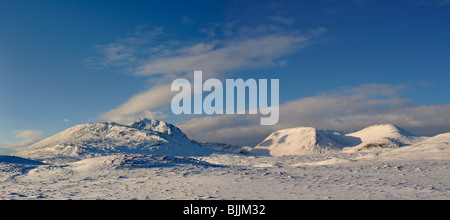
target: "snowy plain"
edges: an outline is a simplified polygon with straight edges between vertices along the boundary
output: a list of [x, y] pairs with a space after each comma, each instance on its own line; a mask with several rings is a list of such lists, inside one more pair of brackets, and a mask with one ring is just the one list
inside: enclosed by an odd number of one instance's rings
[[[310, 145], [301, 142], [297, 146], [320, 148], [325, 142], [327, 150], [315, 150], [307, 149], [308, 154], [299, 153], [298, 149], [288, 151], [298, 153], [273, 156], [258, 154], [261, 150], [251, 151], [258, 148], [227, 149], [231, 151], [220, 151], [220, 145], [214, 149], [205, 147], [199, 143], [188, 139], [182, 132], [172, 125], [153, 120], [146, 120], [127, 125], [97, 123], [69, 129], [9, 156], [0, 156], [0, 199], [102, 199], [199, 200], [268, 200], [329, 199], [441, 199], [445, 200], [450, 199], [450, 134], [444, 134], [433, 137], [415, 137], [393, 126], [375, 126], [366, 131], [346, 134], [320, 131], [315, 132], [311, 129], [297, 128], [303, 135], [300, 141], [306, 140]], [[293, 148], [295, 142], [299, 140], [296, 133], [291, 130], [278, 133], [294, 135], [285, 137], [282, 142], [273, 140], [258, 147], [267, 149], [278, 148], [275, 152], [280, 153], [284, 143]], [[358, 135], [361, 140], [356, 142], [349, 141], [345, 142], [347, 135], [354, 137]], [[116, 138], [123, 144], [132, 143], [130, 148], [114, 145]], [[147, 137], [152, 137], [149, 147], [135, 141], [144, 139], [148, 143]], [[366, 135], [374, 133], [383, 134], [381, 138], [370, 135], [371, 139]], [[179, 150], [188, 145], [189, 151]], [[364, 150], [363, 143], [371, 147]], [[336, 148], [328, 143], [338, 143]], [[348, 144], [353, 144], [353, 149], [349, 148]]]

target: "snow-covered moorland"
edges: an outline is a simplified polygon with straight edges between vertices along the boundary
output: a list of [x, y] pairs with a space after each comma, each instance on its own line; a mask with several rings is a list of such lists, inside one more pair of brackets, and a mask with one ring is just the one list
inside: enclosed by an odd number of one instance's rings
[[12, 155], [0, 156], [0, 199], [450, 199], [450, 133], [429, 137], [419, 137], [393, 125], [377, 125], [352, 133], [318, 130], [314, 128], [294, 128], [274, 132], [256, 147], [242, 147], [210, 143], [204, 144], [191, 140], [178, 128], [168, 123], [149, 119], [142, 119], [127, 125], [111, 123], [95, 123], [75, 126], [30, 146]]

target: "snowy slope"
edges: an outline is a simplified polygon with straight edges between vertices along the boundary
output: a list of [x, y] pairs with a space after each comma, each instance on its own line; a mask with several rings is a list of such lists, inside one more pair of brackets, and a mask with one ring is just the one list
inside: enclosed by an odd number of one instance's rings
[[79, 172], [89, 172], [96, 169], [106, 170], [115, 169], [128, 169], [151, 168], [167, 167], [182, 166], [192, 166], [215, 167], [219, 167], [219, 166], [195, 159], [191, 158], [170, 156], [159, 155], [153, 154], [122, 154], [118, 155], [113, 155], [90, 158], [75, 162], [70, 164], [71, 168]]
[[296, 163], [294, 166], [329, 165], [336, 165], [356, 163], [370, 163], [383, 161], [396, 162], [401, 163], [401, 161], [450, 161], [450, 133], [447, 133], [428, 138], [423, 138], [423, 141], [402, 147], [394, 148], [381, 148], [374, 152], [367, 151], [365, 152], [356, 151], [349, 154], [346, 151], [339, 154], [324, 156], [324, 160], [317, 160]]
[[428, 138], [421, 142], [413, 144], [410, 146], [408, 146], [389, 151], [384, 152], [379, 155], [379, 158], [385, 160], [450, 160], [450, 133], [445, 133], [432, 137]]
[[356, 132], [347, 134], [345, 135], [348, 136], [358, 138], [360, 139], [361, 143], [355, 146], [351, 146], [344, 149], [344, 152], [350, 152], [370, 151], [379, 150], [383, 148], [396, 148], [406, 146], [423, 141], [425, 137], [416, 136], [403, 129], [391, 124], [383, 124], [381, 125], [376, 125], [368, 127]]
[[341, 151], [349, 153], [358, 152], [376, 151], [388, 148], [396, 148], [413, 144], [424, 140], [425, 138], [414, 135], [394, 125], [388, 124], [376, 125], [365, 128], [359, 131], [347, 134], [343, 132], [324, 130], [318, 130], [314, 128], [304, 127], [286, 129], [275, 132], [270, 135], [262, 142], [250, 151], [250, 154], [257, 155], [286, 156], [287, 155], [305, 155], [329, 153]]
[[36, 143], [14, 154], [14, 155], [27, 158], [36, 159], [63, 158], [68, 159], [72, 158], [77, 159], [121, 153], [126, 154], [155, 154], [175, 156], [201, 156], [208, 155], [217, 151], [211, 149], [202, 147], [194, 141], [189, 140], [186, 135], [173, 125], [155, 120], [146, 119], [142, 119], [128, 125], [124, 125], [113, 123], [94, 123], [75, 126], [57, 134]]
[[0, 163], [0, 199], [69, 199], [73, 200], [84, 199], [169, 199], [196, 200], [200, 199], [223, 200], [294, 200], [317, 199], [427, 199], [441, 199], [448, 200], [450, 196], [450, 160], [376, 160], [370, 159], [348, 160], [346, 159], [374, 152], [349, 154], [337, 153], [332, 158], [328, 155], [276, 157], [261, 157], [233, 154], [215, 154], [194, 159], [179, 157], [152, 155], [113, 155], [90, 158], [62, 165], [53, 165], [30, 166]]
[[345, 137], [338, 138], [335, 136], [342, 136], [340, 133], [332, 131], [322, 131], [309, 127], [301, 127], [297, 128], [286, 129], [275, 132], [270, 135], [262, 142], [249, 152], [253, 155], [269, 155], [274, 156], [297, 155], [319, 154], [324, 153], [339, 151], [343, 146], [341, 143]]

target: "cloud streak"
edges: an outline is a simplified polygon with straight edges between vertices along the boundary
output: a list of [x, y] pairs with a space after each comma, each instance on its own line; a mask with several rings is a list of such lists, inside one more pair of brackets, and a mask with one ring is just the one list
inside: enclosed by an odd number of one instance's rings
[[148, 90], [138, 94], [134, 96], [118, 107], [105, 113], [100, 116], [100, 118], [108, 121], [112, 121], [122, 123], [127, 123], [136, 119], [144, 117], [149, 118], [154, 118], [163, 119], [164, 117], [159, 113], [155, 110], [160, 108], [166, 106], [170, 105], [171, 100], [175, 93], [170, 92], [170, 84], [165, 85], [156, 86]]

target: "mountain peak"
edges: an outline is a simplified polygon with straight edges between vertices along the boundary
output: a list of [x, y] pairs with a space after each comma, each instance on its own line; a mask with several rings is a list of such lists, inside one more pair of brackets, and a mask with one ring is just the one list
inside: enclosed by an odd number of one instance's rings
[[373, 125], [365, 128], [359, 131], [352, 133], [353, 134], [360, 134], [365, 136], [364, 134], [377, 137], [382, 136], [388, 137], [409, 136], [417, 136], [393, 124], [376, 124], [378, 125]]
[[184, 137], [186, 136], [182, 131], [175, 126], [169, 123], [162, 121], [161, 121], [154, 119], [145, 118], [141, 118], [127, 125], [131, 127], [140, 130], [144, 130], [155, 131], [166, 134], [170, 135], [174, 135], [175, 134], [180, 135]]
[[167, 123], [154, 119], [145, 118], [141, 118], [136, 120], [135, 121], [128, 124], [128, 126], [138, 129], [143, 130], [149, 130], [149, 128], [151, 128], [161, 126], [167, 126]]
[[400, 130], [400, 129], [397, 125], [393, 124], [376, 124], [368, 127], [366, 127], [366, 129], [369, 128], [377, 128], [381, 129], [396, 130]]
[[311, 127], [298, 127], [294, 128], [285, 129], [274, 132], [270, 135], [262, 142], [253, 148], [249, 154], [258, 155], [284, 156], [287, 155], [301, 155], [318, 154], [334, 152], [343, 147], [330, 137], [336, 136], [331, 131], [321, 131]]

